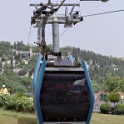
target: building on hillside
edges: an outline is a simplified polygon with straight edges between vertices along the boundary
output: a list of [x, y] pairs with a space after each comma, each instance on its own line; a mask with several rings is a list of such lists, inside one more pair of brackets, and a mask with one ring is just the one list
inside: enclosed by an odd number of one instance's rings
[[124, 57], [120, 58], [120, 59], [124, 61]]
[[120, 96], [120, 102], [124, 104], [124, 92], [119, 92]]
[[105, 103], [105, 98], [103, 98], [101, 97], [106, 95], [104, 94], [109, 94], [103, 91], [98, 91], [100, 92], [97, 92], [93, 95], [95, 95], [95, 99], [94, 110], [97, 110], [95, 111], [100, 110], [100, 108], [101, 104]]
[[32, 49], [29, 50], [31, 51], [21, 51], [20, 53], [20, 57], [24, 59], [28, 59], [32, 57], [33, 55]]

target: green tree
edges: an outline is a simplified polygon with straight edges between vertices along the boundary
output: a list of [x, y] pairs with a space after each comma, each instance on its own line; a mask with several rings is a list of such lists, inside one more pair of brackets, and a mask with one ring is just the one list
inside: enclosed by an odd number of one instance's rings
[[119, 94], [116, 92], [111, 92], [109, 96], [109, 100], [113, 103], [114, 103], [114, 107], [115, 107], [115, 103], [119, 102], [120, 98], [120, 94]]
[[119, 91], [119, 85], [120, 79], [121, 78], [117, 77], [110, 76], [106, 78], [108, 79], [105, 80], [105, 86], [107, 91], [110, 92]]
[[96, 92], [100, 91], [100, 87], [95, 80], [92, 80], [92, 84], [94, 91], [95, 92]]
[[122, 78], [119, 82], [119, 90], [122, 92], [124, 92], [124, 78]]
[[23, 69], [24, 70], [20, 70], [18, 74], [20, 75], [18, 76], [24, 76], [27, 72], [27, 71]]
[[0, 60], [0, 68], [2, 68], [2, 62]]
[[11, 64], [5, 63], [4, 68], [5, 69], [11, 69]]
[[10, 54], [11, 44], [10, 42], [5, 41], [1, 41], [0, 44], [0, 56], [1, 58], [4, 54], [4, 56], [8, 56]]
[[32, 50], [34, 53], [38, 53], [39, 52], [39, 48], [36, 46], [31, 46]]
[[14, 47], [18, 50], [23, 50], [23, 49], [25, 46], [23, 42], [24, 41], [16, 41], [18, 42], [14, 43]]

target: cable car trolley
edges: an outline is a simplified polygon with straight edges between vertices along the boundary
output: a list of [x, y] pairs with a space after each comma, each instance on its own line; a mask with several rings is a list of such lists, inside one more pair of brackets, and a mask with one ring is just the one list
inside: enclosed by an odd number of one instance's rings
[[[77, 3], [66, 3], [65, 0], [58, 4], [58, 3], [55, 4], [48, 0], [48, 3], [30, 4], [30, 6], [33, 6], [37, 9], [33, 12], [33, 16], [31, 18], [31, 24], [37, 26], [38, 41], [36, 42], [40, 49], [40, 53], [38, 57], [32, 85], [33, 85], [33, 89], [34, 105], [37, 117], [38, 124], [90, 124], [92, 113], [94, 106], [94, 94], [91, 83], [87, 68], [85, 61], [81, 61], [80, 63], [75, 62], [71, 54], [68, 58], [63, 58], [59, 49], [59, 24], [64, 24], [64, 27], [70, 27], [84, 20], [82, 16], [81, 16], [79, 11], [74, 11], [75, 7], [81, 5]], [[45, 28], [46, 24], [52, 24], [53, 44], [53, 50], [52, 50], [46, 46], [45, 35]], [[65, 16], [52, 16], [60, 9], [58, 8], [63, 7], [64, 5], [67, 11], [67, 7], [72, 7], [70, 13], [65, 12]], [[83, 1], [96, 1], [94, 0], [80, 0]], [[102, 1], [105, 2], [105, 0]]]

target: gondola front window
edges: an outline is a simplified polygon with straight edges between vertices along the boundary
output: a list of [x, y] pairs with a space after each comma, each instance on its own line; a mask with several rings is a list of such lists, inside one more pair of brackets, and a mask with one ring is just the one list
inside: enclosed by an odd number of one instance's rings
[[78, 122], [86, 121], [90, 105], [90, 94], [85, 75], [84, 74], [75, 72], [70, 74], [68, 73], [45, 73], [44, 80], [43, 78], [43, 83], [41, 93], [41, 97], [40, 99], [41, 103], [41, 107], [44, 121], [48, 122], [66, 121], [66, 122], [70, 121], [75, 122], [80, 121]]

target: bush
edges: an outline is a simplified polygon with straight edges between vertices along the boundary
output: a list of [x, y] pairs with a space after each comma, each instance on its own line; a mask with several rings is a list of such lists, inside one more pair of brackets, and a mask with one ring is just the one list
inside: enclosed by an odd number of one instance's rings
[[109, 100], [114, 103], [114, 107], [115, 105], [115, 103], [119, 102], [120, 98], [120, 94], [116, 92], [111, 92], [109, 96]]
[[9, 99], [9, 95], [0, 95], [0, 107], [3, 107], [4, 106], [6, 101]]
[[114, 113], [118, 115], [123, 114], [124, 114], [124, 104], [120, 104], [116, 105], [114, 109]]
[[16, 108], [16, 101], [14, 100], [17, 100], [12, 98], [14, 97], [8, 97], [10, 98], [6, 99], [4, 107], [4, 109], [9, 110], [15, 110]]
[[26, 95], [21, 94], [17, 94], [13, 96], [9, 96], [5, 95], [0, 96], [0, 107], [4, 107], [4, 109], [8, 110], [12, 110], [20, 112], [30, 112], [30, 113], [34, 112], [34, 110], [33, 99], [25, 96]]
[[111, 107], [111, 114], [114, 114], [115, 112], [115, 107]]
[[27, 72], [27, 71], [23, 69], [24, 70], [20, 70], [18, 74], [20, 75], [18, 76], [24, 76]]
[[110, 112], [111, 108], [110, 104], [109, 103], [105, 103], [101, 105], [100, 108], [101, 112], [105, 114], [108, 114]]
[[3, 99], [1, 94], [0, 96], [0, 107], [3, 107], [4, 105]]

